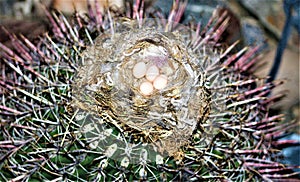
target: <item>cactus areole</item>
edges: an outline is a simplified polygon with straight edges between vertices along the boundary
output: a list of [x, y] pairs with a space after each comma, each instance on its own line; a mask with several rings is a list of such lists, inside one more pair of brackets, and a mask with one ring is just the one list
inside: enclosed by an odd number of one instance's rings
[[129, 181], [133, 180], [166, 181], [176, 180], [185, 181], [254, 181], [261, 180], [270, 181], [294, 179], [296, 174], [291, 171], [292, 167], [279, 163], [277, 159], [281, 152], [274, 147], [280, 144], [277, 139], [296, 123], [282, 123], [282, 115], [269, 115], [269, 105], [273, 103], [275, 98], [267, 95], [278, 82], [266, 83], [264, 78], [259, 78], [252, 74], [251, 70], [255, 64], [258, 48], [245, 48], [237, 52], [232, 51], [235, 45], [225, 46], [219, 40], [228, 23], [226, 12], [218, 16], [215, 13], [205, 27], [191, 22], [187, 26], [179, 23], [186, 4], [175, 1], [168, 17], [162, 19], [162, 14], [151, 9], [145, 11], [143, 2], [137, 1], [121, 16], [108, 10], [102, 13], [89, 6], [89, 13], [85, 17], [75, 14], [74, 24], [69, 23], [62, 14], [46, 12], [53, 27], [52, 34], [45, 34], [36, 46], [23, 36], [18, 38], [8, 33], [13, 40], [14, 49], [10, 49], [2, 44], [0, 54], [2, 70], [1, 83], [1, 127], [3, 131], [0, 135], [0, 181], [36, 180], [105, 181]]

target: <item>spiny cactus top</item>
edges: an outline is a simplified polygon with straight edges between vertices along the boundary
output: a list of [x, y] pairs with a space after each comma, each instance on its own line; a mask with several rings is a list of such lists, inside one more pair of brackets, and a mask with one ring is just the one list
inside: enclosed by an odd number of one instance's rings
[[107, 10], [104, 14], [91, 9], [85, 18], [75, 14], [75, 24], [70, 24], [62, 14], [54, 13], [48, 15], [53, 27], [52, 35], [45, 34], [36, 46], [24, 37], [10, 35], [14, 46], [14, 51], [1, 44], [1, 109], [0, 160], [0, 180], [17, 180], [124, 181], [140, 180], [159, 181], [204, 181], [255, 181], [259, 180], [272, 181], [295, 179], [297, 174], [290, 171], [295, 167], [286, 166], [278, 162], [277, 158], [281, 152], [274, 147], [291, 141], [278, 142], [277, 139], [296, 123], [282, 123], [282, 115], [269, 115], [269, 106], [276, 98], [267, 95], [277, 83], [265, 83], [265, 79], [255, 77], [250, 70], [256, 62], [257, 48], [245, 48], [236, 53], [231, 53], [234, 45], [227, 47], [221, 44], [219, 40], [229, 21], [225, 13], [220, 16], [214, 15], [205, 27], [192, 23], [183, 26], [179, 23], [186, 4], [176, 1], [168, 17], [164, 19], [161, 13], [149, 10], [145, 11], [142, 2], [136, 1], [132, 8], [128, 7], [126, 13], [119, 15]]

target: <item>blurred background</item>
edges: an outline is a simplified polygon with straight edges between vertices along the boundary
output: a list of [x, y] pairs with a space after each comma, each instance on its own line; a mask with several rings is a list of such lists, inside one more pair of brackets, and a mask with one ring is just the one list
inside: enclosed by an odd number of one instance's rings
[[[261, 59], [255, 73], [259, 77], [267, 77], [274, 63], [276, 52], [278, 59], [282, 60], [280, 64], [275, 62], [279, 67], [276, 79], [285, 80], [284, 84], [274, 90], [273, 95], [280, 94], [287, 95], [278, 103], [271, 108], [275, 112], [285, 112], [287, 120], [295, 119], [299, 121], [299, 52], [300, 46], [299, 42], [300, 38], [299, 34], [300, 30], [300, 0], [229, 0], [225, 1], [219, 0], [189, 0], [182, 22], [193, 21], [200, 22], [204, 26], [216, 8], [220, 9], [216, 12], [220, 14], [226, 10], [231, 18], [229, 26], [222, 39], [227, 45], [229, 45], [240, 39], [239, 47], [260, 45], [262, 54]], [[21, 34], [26, 36], [33, 42], [51, 27], [50, 23], [46, 17], [44, 8], [56, 9], [71, 17], [75, 9], [81, 14], [87, 12], [86, 0], [0, 0], [0, 38], [0, 42], [7, 46], [11, 46], [9, 38], [5, 31], [18, 35]], [[145, 0], [145, 7], [159, 9], [167, 15], [171, 7], [173, 0]], [[287, 162], [300, 165], [300, 151], [299, 146], [286, 148], [283, 152], [286, 157]], [[111, 7], [117, 9], [122, 9], [126, 4], [130, 3], [134, 0], [97, 0], [101, 6], [100, 9], [102, 12], [104, 7]], [[288, 135], [286, 138], [300, 140], [300, 128], [295, 128], [292, 134]], [[286, 27], [290, 27], [289, 31], [284, 31]], [[90, 0], [92, 4], [95, 0]], [[283, 40], [287, 40], [286, 44]]]

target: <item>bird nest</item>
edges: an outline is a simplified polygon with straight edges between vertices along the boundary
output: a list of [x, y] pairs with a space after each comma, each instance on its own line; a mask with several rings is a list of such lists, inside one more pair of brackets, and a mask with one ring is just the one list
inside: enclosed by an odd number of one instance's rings
[[109, 34], [103, 34], [96, 39], [95, 44], [89, 47], [83, 54], [84, 61], [78, 72], [73, 91], [75, 105], [80, 108], [86, 111], [92, 112], [102, 119], [100, 120], [112, 124], [119, 129], [124, 137], [130, 138], [130, 142], [135, 143], [140, 143], [154, 147], [154, 150], [160, 153], [166, 153], [169, 155], [176, 155], [182, 146], [188, 144], [189, 140], [197, 126], [206, 119], [210, 106], [210, 94], [205, 84], [205, 80], [204, 75], [194, 54], [183, 42], [184, 37], [177, 32], [165, 32], [150, 27], [138, 28], [131, 23], [125, 22], [118, 25], [123, 27], [116, 30], [123, 30]]

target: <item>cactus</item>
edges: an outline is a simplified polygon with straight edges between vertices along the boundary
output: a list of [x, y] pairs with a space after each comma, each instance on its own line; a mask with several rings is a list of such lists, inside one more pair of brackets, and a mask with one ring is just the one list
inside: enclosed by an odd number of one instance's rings
[[280, 163], [280, 151], [277, 147], [283, 144], [294, 144], [294, 141], [277, 141], [281, 136], [297, 125], [297, 122], [283, 122], [283, 114], [273, 115], [269, 112], [269, 106], [279, 98], [268, 95], [280, 82], [265, 82], [266, 78], [256, 77], [251, 71], [257, 61], [258, 47], [247, 47], [235, 53], [232, 50], [236, 44], [229, 46], [221, 44], [220, 38], [229, 21], [225, 13], [220, 16], [213, 15], [205, 28], [192, 22], [187, 26], [179, 23], [186, 4], [176, 1], [166, 19], [157, 11], [145, 11], [143, 1], [136, 0], [132, 8], [128, 6], [125, 13], [118, 13], [107, 10], [103, 13], [96, 11], [89, 4], [89, 13], [85, 16], [76, 15], [72, 24], [60, 13], [46, 11], [52, 26], [52, 32], [43, 34], [38, 44], [33, 44], [25, 36], [18, 37], [7, 32], [11, 38], [14, 49], [11, 49], [0, 43], [1, 73], [1, 95], [0, 174], [1, 181], [129, 181], [137, 180], [156, 181], [278, 181], [297, 180], [297, 173], [291, 172], [296, 166], [288, 166]]

